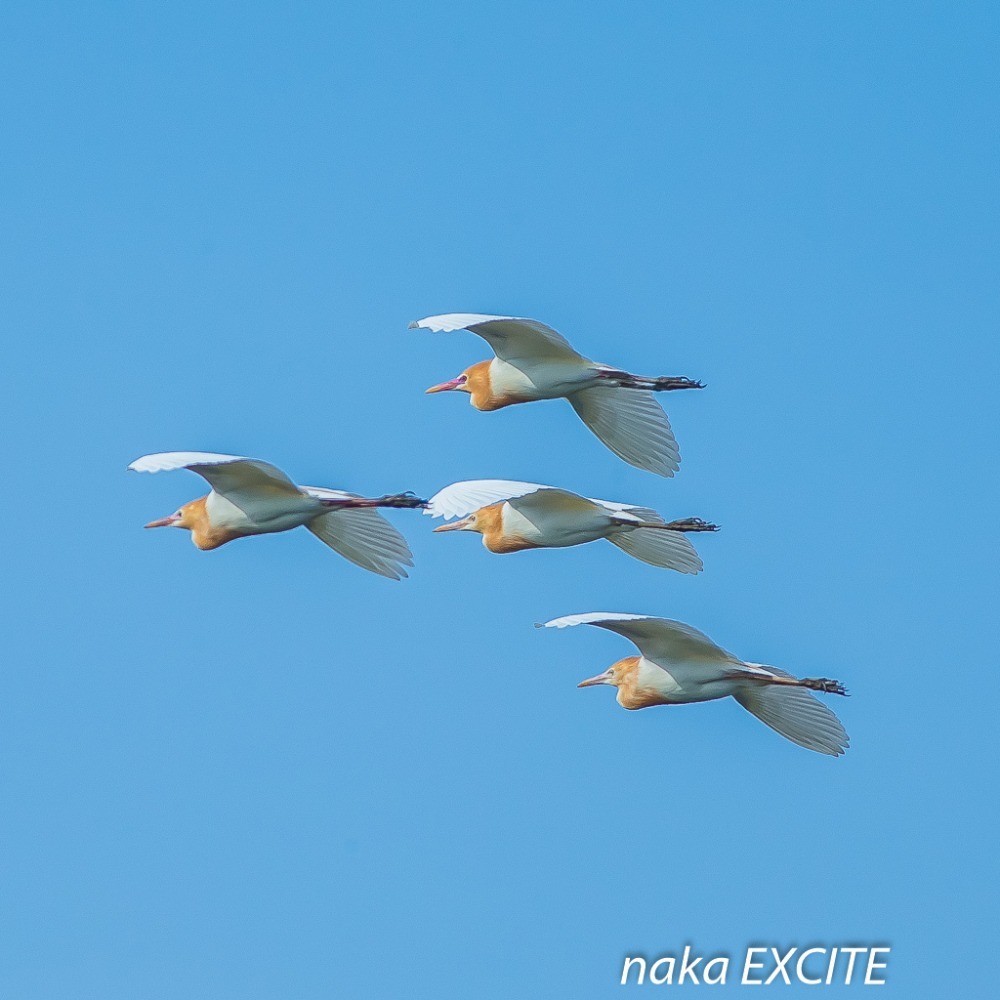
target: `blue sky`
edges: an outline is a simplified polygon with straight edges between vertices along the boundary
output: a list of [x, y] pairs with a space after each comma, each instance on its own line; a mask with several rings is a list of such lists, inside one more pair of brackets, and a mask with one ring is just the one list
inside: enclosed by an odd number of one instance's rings
[[[0, 675], [0, 993], [19, 998], [605, 997], [616, 994], [623, 955], [697, 949], [740, 955], [748, 944], [891, 944], [889, 997], [990, 996], [995, 872], [997, 214], [997, 9], [987, 4], [427, 4], [415, 5], [8, 5], [2, 17], [3, 266], [0, 271], [5, 489], [5, 666]], [[412, 579], [399, 585], [357, 570], [299, 531], [198, 554], [182, 534], [140, 529], [203, 491], [194, 475], [126, 475], [137, 455], [176, 448], [256, 454], [312, 485], [428, 493], [461, 478], [536, 480], [722, 523], [724, 531], [698, 540], [707, 571], [695, 579], [642, 566], [608, 545], [495, 557], [466, 535], [435, 536], [418, 513], [390, 513], [416, 553]], [[666, 399], [684, 459], [669, 482], [620, 464], [558, 403], [485, 414], [422, 390], [488, 355], [477, 337], [406, 330], [412, 318], [466, 309], [545, 319], [589, 355], [639, 371], [702, 377], [709, 388]], [[588, 609], [646, 612], [687, 620], [744, 657], [845, 681], [854, 697], [835, 703], [854, 741], [846, 758], [832, 760], [792, 747], [731, 703], [624, 713], [608, 691], [574, 687], [631, 649], [597, 629], [541, 634], [531, 623]]]

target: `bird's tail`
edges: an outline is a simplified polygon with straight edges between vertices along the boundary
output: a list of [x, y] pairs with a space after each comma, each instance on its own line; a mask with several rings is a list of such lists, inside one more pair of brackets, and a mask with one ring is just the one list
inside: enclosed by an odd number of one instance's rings
[[768, 665], [766, 669], [774, 677], [770, 680], [756, 674], [747, 677], [746, 686], [733, 695], [740, 704], [764, 723], [789, 740], [805, 748], [837, 757], [849, 747], [849, 737], [837, 716], [809, 692], [815, 690], [845, 695], [846, 691], [840, 682], [827, 679], [799, 679]]
[[624, 528], [607, 536], [609, 541], [633, 557], [654, 566], [671, 569], [688, 574], [696, 574], [702, 570], [703, 564], [695, 549], [680, 531], [669, 530], [667, 525], [653, 524], [649, 526]]

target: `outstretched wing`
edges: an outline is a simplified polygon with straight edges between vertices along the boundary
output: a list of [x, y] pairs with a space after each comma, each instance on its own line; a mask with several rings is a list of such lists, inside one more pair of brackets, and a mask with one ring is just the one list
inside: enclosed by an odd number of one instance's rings
[[617, 633], [631, 640], [647, 659], [667, 667], [675, 664], [697, 662], [708, 664], [731, 663], [743, 666], [742, 662], [695, 628], [675, 620], [622, 613], [610, 613], [594, 612], [558, 618], [545, 623], [544, 627], [562, 628], [582, 624], [594, 625]]
[[457, 313], [428, 317], [410, 324], [410, 328], [425, 328], [435, 332], [450, 332], [461, 329], [466, 329], [480, 336], [489, 343], [497, 357], [516, 366], [520, 362], [533, 362], [557, 360], [588, 360], [574, 350], [567, 340], [550, 327], [536, 320], [525, 318]]
[[653, 529], [639, 529], [612, 534], [607, 540], [633, 557], [654, 566], [671, 569], [688, 574], [698, 574], [703, 568], [703, 562], [691, 542], [680, 532], [671, 530]]
[[[305, 526], [321, 541], [355, 564], [372, 572], [397, 580], [408, 575], [405, 568], [413, 565], [412, 554], [403, 536], [373, 508], [349, 508], [329, 512], [312, 520]], [[316, 490], [315, 494], [334, 494], [339, 491]], [[351, 494], [341, 494], [340, 498]]]
[[[802, 747], [832, 756], [839, 756], [849, 747], [849, 736], [837, 716], [804, 688], [798, 687], [751, 683], [733, 695], [737, 701], [760, 720], [786, 738]], [[750, 664], [755, 670], [785, 677], [791, 676], [775, 667]]]
[[424, 513], [431, 516], [448, 518], [465, 516], [485, 506], [502, 501], [524, 496], [552, 488], [544, 485], [514, 481], [496, 480], [476, 480], [458, 482], [444, 488], [430, 498]]
[[608, 448], [629, 464], [665, 477], [672, 477], [679, 467], [680, 454], [667, 416], [650, 391], [606, 386], [596, 386], [574, 392], [567, 398], [581, 419]]
[[527, 497], [538, 494], [538, 504], [554, 509], [569, 509], [575, 506], [597, 505], [604, 508], [613, 515], [636, 518], [636, 523], [663, 523], [663, 517], [651, 508], [584, 497], [570, 491], [540, 484], [501, 480], [475, 480], [458, 482], [446, 487], [430, 498], [423, 513], [436, 517], [461, 517], [490, 504]]
[[302, 491], [278, 468], [266, 462], [245, 457], [199, 452], [173, 452], [147, 455], [129, 464], [129, 470], [141, 472], [158, 472], [185, 468], [197, 473], [207, 481], [215, 492], [223, 496], [249, 515], [254, 507], [262, 501], [303, 496]]

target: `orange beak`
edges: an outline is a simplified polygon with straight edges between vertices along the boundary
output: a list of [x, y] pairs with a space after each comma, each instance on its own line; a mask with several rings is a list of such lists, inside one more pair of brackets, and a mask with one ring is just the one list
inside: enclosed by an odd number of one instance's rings
[[426, 390], [426, 394], [430, 394], [447, 391], [451, 391], [459, 388], [464, 385], [467, 380], [465, 374], [431, 387]]
[[612, 673], [610, 669], [601, 674], [591, 678], [581, 681], [578, 685], [579, 688], [611, 683]]
[[469, 526], [472, 522], [471, 516], [470, 516], [457, 521], [439, 526], [433, 529], [434, 533], [450, 531], [461, 530]]
[[154, 528], [172, 526], [177, 524], [180, 520], [180, 515], [175, 514], [164, 518], [147, 523], [144, 527], [147, 528]]

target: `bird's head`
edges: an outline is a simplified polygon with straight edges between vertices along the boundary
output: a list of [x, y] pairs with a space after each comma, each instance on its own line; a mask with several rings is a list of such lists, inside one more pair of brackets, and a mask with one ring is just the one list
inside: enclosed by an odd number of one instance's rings
[[581, 688], [598, 685], [609, 685], [619, 688], [631, 680], [638, 667], [639, 657], [633, 656], [618, 661], [610, 666], [607, 670], [600, 674], [582, 681], [577, 685]]
[[471, 392], [468, 382], [468, 372], [466, 371], [454, 378], [431, 387], [426, 390], [426, 394], [431, 394], [449, 391], [456, 391]]
[[480, 515], [483, 510], [479, 510], [457, 521], [441, 525], [433, 529], [434, 532], [459, 531], [472, 531], [482, 534], [485, 528]]
[[503, 523], [503, 512], [504, 502], [498, 502], [478, 509], [466, 517], [454, 522], [442, 525], [434, 529], [435, 532], [454, 531], [472, 531], [483, 535], [483, 542], [488, 548], [490, 539], [502, 536], [504, 532]]
[[469, 367], [456, 377], [447, 381], [431, 387], [425, 391], [429, 394], [451, 391], [458, 391], [470, 394], [472, 405], [478, 408], [484, 408], [491, 395], [489, 373], [490, 361], [483, 361]]
[[146, 528], [173, 527], [194, 530], [201, 524], [204, 512], [205, 497], [183, 505], [174, 513], [164, 518], [152, 521], [143, 526]]

